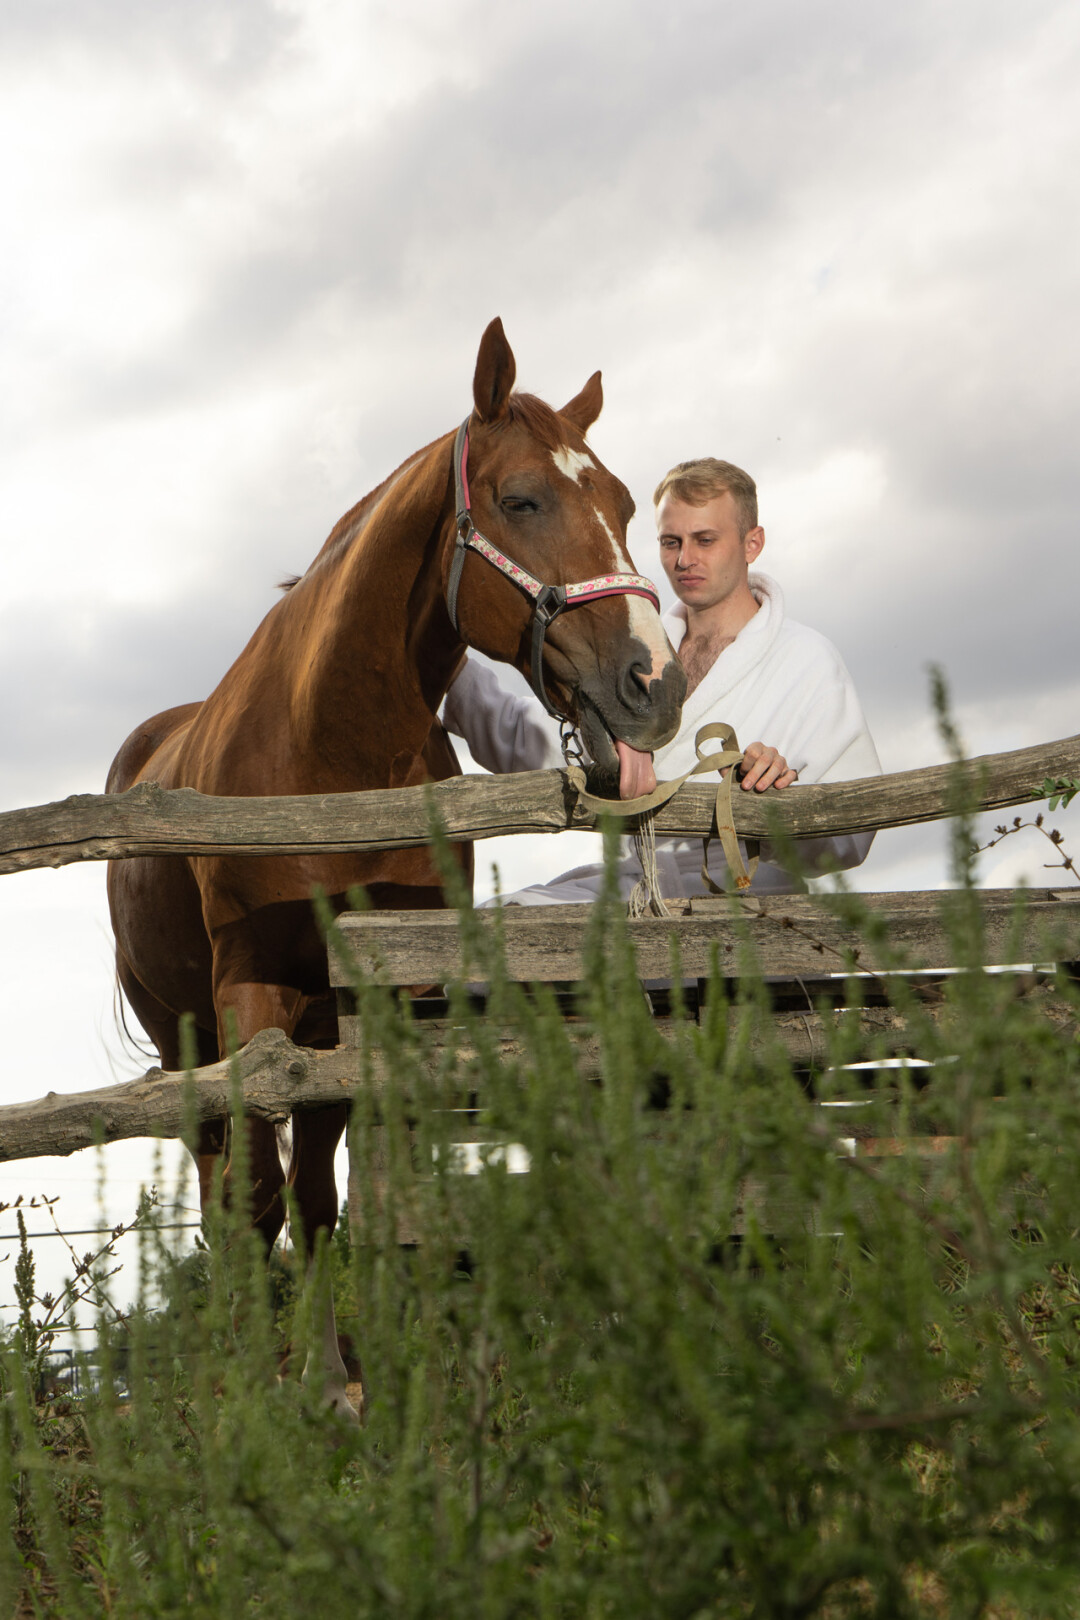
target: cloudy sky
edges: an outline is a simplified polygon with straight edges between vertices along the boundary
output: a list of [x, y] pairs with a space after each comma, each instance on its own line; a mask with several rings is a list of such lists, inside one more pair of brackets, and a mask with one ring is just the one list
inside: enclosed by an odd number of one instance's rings
[[[1077, 656], [1080, 369], [1077, 337], [1080, 11], [1063, 0], [914, 0], [902, 7], [859, 3], [597, 0], [509, 6], [486, 0], [156, 0], [9, 0], [0, 14], [0, 184], [7, 245], [0, 261], [0, 536], [0, 808], [100, 790], [112, 754], [134, 724], [158, 708], [207, 694], [273, 601], [276, 580], [306, 565], [339, 515], [408, 454], [465, 415], [479, 333], [499, 313], [517, 354], [520, 384], [560, 404], [601, 366], [607, 403], [592, 442], [639, 501], [631, 541], [640, 568], [657, 574], [648, 492], [674, 459], [714, 453], [748, 466], [759, 482], [769, 570], [782, 580], [791, 613], [832, 637], [851, 666], [887, 771], [941, 758], [927, 703], [927, 664], [946, 667], [963, 733], [973, 753], [1022, 746], [1080, 731]], [[142, 1067], [115, 1040], [101, 868], [0, 879], [6, 1100], [101, 1082]], [[865, 887], [925, 887], [945, 880], [940, 832], [882, 835], [860, 880]], [[0, 1173], [0, 1193], [62, 1188], [73, 1216], [89, 1170], [50, 1165]], [[561, 841], [498, 849], [504, 873], [570, 864]], [[987, 882], [1042, 876], [1034, 844], [987, 863]], [[142, 1150], [116, 1150], [115, 1186], [139, 1179]]]

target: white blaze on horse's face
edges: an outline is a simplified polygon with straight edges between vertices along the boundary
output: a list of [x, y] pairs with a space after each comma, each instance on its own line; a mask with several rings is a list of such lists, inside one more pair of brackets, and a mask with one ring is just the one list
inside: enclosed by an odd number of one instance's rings
[[[624, 599], [628, 610], [630, 634], [642, 644], [651, 657], [651, 668], [641, 674], [647, 679], [663, 671], [671, 658], [671, 650], [656, 609], [641, 596], [627, 595]], [[578, 451], [568, 446], [562, 446], [551, 452], [555, 465], [564, 476], [580, 484], [584, 470], [594, 470], [597, 465], [587, 451]], [[634, 569], [599, 505], [594, 504], [594, 514], [598, 525], [610, 545], [611, 565], [604, 571], [614, 573], [635, 573]]]
[[567, 446], [562, 446], [552, 452], [552, 458], [559, 471], [565, 476], [573, 481], [580, 483], [582, 471], [594, 469], [596, 464], [587, 451], [579, 452]]
[[[642, 597], [628, 595], [625, 599], [629, 614], [630, 634], [640, 641], [648, 651], [652, 660], [650, 669], [642, 673], [649, 677], [662, 671], [671, 658], [670, 646], [658, 613], [654, 606]], [[613, 561], [612, 572], [635, 572], [631, 564], [602, 512], [597, 507], [596, 517], [611, 546]]]

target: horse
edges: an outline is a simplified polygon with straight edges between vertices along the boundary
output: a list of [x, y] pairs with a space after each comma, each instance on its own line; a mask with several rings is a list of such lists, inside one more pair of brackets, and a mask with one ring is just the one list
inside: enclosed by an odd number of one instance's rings
[[[209, 698], [158, 713], [128, 736], [108, 773], [107, 792], [121, 793], [140, 781], [216, 795], [307, 795], [411, 785], [461, 774], [456, 756], [436, 713], [469, 647], [521, 670], [549, 711], [578, 727], [596, 766], [614, 773], [627, 758], [663, 746], [677, 731], [686, 678], [660, 623], [655, 589], [633, 573], [624, 538], [634, 506], [626, 487], [598, 461], [584, 440], [603, 403], [599, 371], [560, 412], [514, 388], [517, 365], [498, 318], [482, 336], [474, 373], [472, 411], [464, 424], [415, 453], [339, 521], [303, 576], [291, 582]], [[339, 911], [356, 885], [380, 908], [435, 908], [445, 902], [430, 850], [418, 848], [370, 854], [160, 856], [109, 863], [108, 885], [119, 985], [168, 1069], [181, 1068], [179, 1016], [192, 1014], [200, 1064], [210, 1063], [269, 1026], [310, 1047], [338, 1044], [325, 950], [310, 904], [317, 885]], [[284, 1170], [273, 1126], [250, 1118], [251, 1219], [270, 1250], [284, 1223], [284, 1186], [290, 1184], [310, 1257], [317, 1232], [333, 1232], [339, 1209], [332, 1161], [348, 1116], [345, 1104], [294, 1113], [290, 1163]], [[327, 1398], [341, 1413], [351, 1412], [332, 1318], [304, 1373], [322, 1361]], [[223, 1120], [201, 1127], [197, 1157], [204, 1208], [228, 1137]], [[471, 882], [471, 849], [460, 857]]]

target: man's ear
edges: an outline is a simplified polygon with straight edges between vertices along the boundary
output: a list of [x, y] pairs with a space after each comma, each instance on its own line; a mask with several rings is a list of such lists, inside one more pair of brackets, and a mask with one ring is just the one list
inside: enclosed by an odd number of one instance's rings
[[765, 530], [760, 526], [756, 526], [748, 531], [744, 538], [744, 553], [748, 565], [756, 561], [764, 547], [765, 541]]
[[588, 380], [581, 391], [557, 413], [571, 422], [584, 435], [599, 416], [603, 403], [601, 374], [598, 370]]
[[481, 340], [474, 377], [473, 393], [476, 415], [480, 421], [491, 424], [507, 415], [509, 398], [515, 381], [516, 369], [514, 357], [504, 333], [501, 321], [497, 316], [485, 330]]

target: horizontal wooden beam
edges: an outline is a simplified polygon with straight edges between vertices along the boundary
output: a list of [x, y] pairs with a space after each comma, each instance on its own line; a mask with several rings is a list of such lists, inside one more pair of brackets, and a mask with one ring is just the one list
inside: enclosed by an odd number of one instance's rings
[[[175, 853], [261, 855], [310, 852], [371, 852], [426, 844], [435, 814], [455, 841], [470, 841], [511, 834], [538, 834], [596, 827], [597, 817], [581, 809], [563, 771], [544, 771], [502, 776], [468, 776], [429, 786], [342, 794], [271, 798], [219, 798], [144, 783], [121, 795], [77, 795], [56, 803], [0, 813], [0, 874], [77, 862]], [[994, 810], [1035, 801], [1046, 778], [1080, 778], [1080, 735], [1062, 741], [972, 760], [960, 768], [940, 766], [828, 785], [797, 785], [782, 792], [734, 793], [736, 828], [747, 837], [767, 836], [772, 829], [794, 837], [827, 836], [934, 820], [956, 812], [959, 792], [970, 809]], [[703, 836], [712, 826], [715, 787], [690, 782], [657, 814], [656, 831], [660, 836]]]
[[[756, 1009], [747, 1015], [736, 1011], [733, 1017], [748, 1017], [751, 1023], [738, 1037], [752, 1055], [780, 1043], [796, 1068], [818, 1070], [824, 1066], [838, 1028], [843, 1025], [845, 1048], [851, 1062], [877, 1057], [916, 1056], [918, 1040], [901, 1014], [892, 1005], [837, 1007], [820, 1014], [811, 994], [803, 1010], [777, 1010], [762, 1019]], [[1053, 983], [1037, 975], [1016, 975], [1011, 982], [1013, 996], [1025, 999], [1052, 1027], [1076, 1030], [1078, 1021], [1070, 1002], [1055, 992]], [[461, 1028], [447, 1020], [429, 1019], [421, 1026], [430, 1048], [432, 1076], [444, 1072], [442, 1049], [451, 1047], [459, 1061], [466, 1062], [473, 1053], [463, 1041]], [[567, 1027], [577, 1055], [578, 1071], [583, 1078], [599, 1077], [605, 1068], [602, 1043], [586, 1024], [570, 1021]], [[938, 1025], [950, 1015], [938, 983], [931, 987], [914, 984], [921, 1018]], [[343, 1044], [359, 1049], [365, 1044], [362, 1018], [347, 1014], [339, 1018]], [[525, 1044], [511, 1034], [496, 1036], [497, 1050], [503, 1059], [527, 1060]], [[673, 1039], [683, 1022], [667, 1015], [651, 1021], [663, 1039]]]
[[[97, 1143], [140, 1137], [180, 1138], [191, 1107], [197, 1121], [221, 1118], [230, 1113], [232, 1093], [231, 1064], [220, 1062], [186, 1074], [153, 1068], [131, 1082], [73, 1094], [48, 1093], [43, 1099], [0, 1107], [0, 1162], [47, 1155], [66, 1155]], [[238, 1054], [236, 1061], [244, 1111], [278, 1123], [289, 1119], [294, 1106], [321, 1106], [348, 1098], [356, 1084], [357, 1054], [341, 1049], [319, 1052], [295, 1046], [280, 1029], [260, 1031]]]
[[[852, 959], [853, 932], [826, 896], [792, 895], [764, 898], [758, 910], [747, 913], [725, 901], [690, 902], [690, 914], [670, 919], [642, 918], [625, 922], [635, 952], [637, 973], [644, 979], [667, 979], [672, 971], [672, 943], [677, 943], [682, 972], [691, 978], [709, 975], [714, 952], [724, 976], [752, 973], [792, 977], [844, 971]], [[484, 961], [465, 960], [458, 916], [453, 912], [397, 912], [344, 913], [338, 920], [339, 939], [365, 974], [373, 973], [386, 985], [442, 983], [461, 978], [485, 979]], [[1080, 959], [1080, 891], [1032, 890], [1025, 899], [1013, 890], [983, 891], [978, 897], [982, 915], [983, 959], [987, 965]], [[582, 977], [591, 906], [512, 906], [475, 913], [482, 929], [501, 927], [508, 976], [519, 982], [572, 981]], [[876, 972], [895, 966], [940, 969], [956, 965], [957, 945], [942, 914], [941, 891], [858, 896], [885, 932], [888, 950], [856, 941], [858, 969]], [[331, 945], [331, 982], [347, 986], [350, 972], [347, 956]]]

